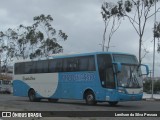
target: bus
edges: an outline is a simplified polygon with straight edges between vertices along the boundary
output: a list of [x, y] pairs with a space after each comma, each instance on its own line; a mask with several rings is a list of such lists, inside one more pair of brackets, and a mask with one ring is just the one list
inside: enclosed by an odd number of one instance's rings
[[17, 62], [14, 65], [14, 67], [13, 96], [20, 96], [29, 97], [29, 100], [33, 102], [38, 101], [42, 99], [47, 99], [51, 102], [56, 102], [60, 99], [70, 99], [85, 100], [87, 105], [94, 105], [98, 102], [107, 102], [111, 105], [115, 105], [119, 102], [124, 101], [137, 101], [142, 100], [143, 92], [143, 86], [142, 75], [147, 75], [149, 72], [148, 66], [143, 64], [139, 65], [138, 61], [135, 55], [125, 53], [107, 52], [96, 52], [92, 53], [77, 54], [63, 55], [57, 55], [46, 58], [46, 59]]
[[11, 94], [12, 92], [12, 87], [11, 80], [0, 80], [0, 93], [4, 93]]

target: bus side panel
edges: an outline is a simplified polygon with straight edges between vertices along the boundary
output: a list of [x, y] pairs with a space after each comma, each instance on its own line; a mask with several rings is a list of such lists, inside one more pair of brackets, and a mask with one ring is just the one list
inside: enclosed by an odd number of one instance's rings
[[23, 81], [19, 80], [14, 80], [13, 83], [13, 95], [16, 96], [28, 96], [28, 91], [30, 87], [25, 83]]
[[83, 99], [83, 95], [85, 90], [90, 88], [91, 89], [96, 89], [98, 76], [97, 77], [96, 72], [69, 72], [67, 73], [59, 73], [59, 81], [61, 85], [61, 93], [59, 97], [61, 98], [78, 99]]
[[[29, 74], [15, 75], [15, 79], [16, 79], [14, 82], [15, 85], [14, 86], [13, 85], [14, 89], [15, 94], [13, 95], [24, 96], [28, 96], [28, 92], [30, 88], [33, 88], [34, 89], [36, 93], [36, 97], [41, 98], [48, 98], [52, 97], [55, 93], [56, 89], [57, 91], [58, 83], [58, 73], [45, 73], [41, 74]], [[21, 80], [18, 79], [23, 79]]]

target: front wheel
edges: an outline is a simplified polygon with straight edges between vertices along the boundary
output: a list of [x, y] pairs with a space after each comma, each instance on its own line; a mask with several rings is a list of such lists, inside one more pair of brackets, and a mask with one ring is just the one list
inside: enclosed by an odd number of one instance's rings
[[90, 105], [94, 105], [98, 102], [95, 100], [95, 96], [93, 92], [91, 91], [90, 91], [85, 94], [85, 98], [86, 104]]

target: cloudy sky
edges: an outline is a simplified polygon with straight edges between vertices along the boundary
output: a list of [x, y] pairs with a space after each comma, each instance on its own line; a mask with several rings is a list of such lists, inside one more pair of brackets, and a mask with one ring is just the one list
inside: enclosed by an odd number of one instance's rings
[[[101, 5], [104, 0], [0, 0], [0, 31], [4, 31], [10, 28], [16, 28], [19, 24], [30, 25], [33, 23], [33, 17], [42, 14], [48, 15], [49, 14], [54, 18], [53, 26], [58, 30], [63, 30], [68, 36], [68, 40], [60, 43], [64, 48], [64, 53], [79, 53], [90, 52], [101, 51], [102, 49], [101, 45], [103, 36], [104, 27], [104, 23], [101, 16]], [[125, 52], [135, 54], [138, 58], [138, 37], [135, 31], [129, 22], [125, 19], [123, 20], [121, 25], [117, 32], [114, 35], [111, 42], [109, 51], [117, 52]], [[143, 59], [143, 63], [148, 64], [152, 70], [153, 48], [153, 37], [152, 33], [153, 27], [153, 23], [154, 19], [150, 19], [147, 26], [145, 31], [144, 38], [145, 42], [143, 43], [143, 47], [147, 48], [149, 52], [145, 58]], [[156, 61], [155, 72], [156, 76], [160, 76], [160, 54], [156, 54]], [[157, 15], [157, 20], [160, 20], [160, 15]], [[158, 4], [157, 7], [160, 7]]]

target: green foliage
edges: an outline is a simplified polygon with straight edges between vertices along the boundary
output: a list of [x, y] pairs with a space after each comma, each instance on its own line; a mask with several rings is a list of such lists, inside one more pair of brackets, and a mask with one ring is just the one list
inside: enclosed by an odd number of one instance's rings
[[[145, 29], [148, 19], [152, 17], [155, 14], [160, 11], [160, 8], [157, 7], [156, 11], [152, 11], [152, 9], [155, 4], [155, 2], [159, 2], [159, 0], [125, 0], [120, 0], [116, 3], [111, 2], [107, 2], [103, 3], [102, 7], [102, 11], [101, 13], [104, 21], [105, 21], [109, 20], [112, 16], [117, 17], [119, 19], [123, 17], [123, 18], [127, 18], [135, 30], [139, 38], [139, 64], [141, 64], [142, 60], [145, 56], [147, 53], [148, 52], [143, 53], [145, 55], [142, 55], [143, 35], [144, 35]], [[158, 35], [156, 34], [155, 34], [156, 36]], [[159, 47], [158, 51], [160, 49]]]
[[124, 4], [125, 8], [126, 13], [127, 12], [131, 12], [132, 8], [132, 2], [130, 0], [126, 0], [128, 1], [125, 1], [125, 6]]
[[148, 93], [151, 92], [151, 80], [146, 80], [144, 84], [143, 85], [143, 91]]
[[34, 22], [31, 26], [19, 25], [20, 26], [16, 29], [15, 30], [10, 28], [6, 31], [3, 32], [2, 30], [0, 33], [0, 45], [2, 49], [2, 53], [4, 56], [5, 61], [10, 60], [14, 58], [19, 59], [24, 59], [31, 58], [31, 59], [39, 57], [46, 57], [50, 55], [50, 54], [54, 54], [59, 53], [63, 51], [63, 48], [57, 41], [63, 40], [62, 41], [68, 40], [67, 39], [68, 36], [61, 30], [58, 31], [58, 33], [56, 33], [56, 29], [52, 26], [53, 18], [49, 15], [46, 16], [42, 14], [42, 15], [33, 17]]
[[154, 85], [154, 91], [157, 92], [155, 93], [160, 92], [160, 81], [156, 81]]
[[102, 12], [101, 10], [102, 18], [106, 21], [110, 18], [114, 16], [121, 17], [123, 16], [123, 2], [122, 1], [118, 1], [118, 4], [117, 5], [112, 3], [104, 2], [101, 7]]
[[160, 53], [160, 40], [159, 42], [160, 36], [160, 23], [156, 22], [154, 25], [154, 27], [153, 34], [155, 38], [159, 38], [158, 39], [157, 52]]
[[[150, 80], [146, 80], [144, 84], [143, 85], [143, 91], [149, 93], [151, 93], [152, 87], [152, 81]], [[154, 93], [160, 92], [160, 80], [156, 80], [155, 82], [154, 80]]]
[[[110, 47], [110, 45], [111, 39], [113, 35], [118, 29], [121, 23], [121, 20], [120, 19], [123, 14], [121, 13], [122, 5], [122, 1], [120, 1], [118, 5], [113, 4], [105, 2], [102, 4], [101, 9], [102, 18], [104, 22], [105, 27], [104, 30], [102, 44], [102, 51], [104, 51], [106, 39], [106, 32], [108, 28], [108, 26], [111, 26], [111, 29], [108, 36], [108, 44], [106, 48], [106, 51], [108, 51]], [[110, 23], [111, 19], [112, 21], [110, 25]], [[115, 18], [118, 17], [118, 19]]]
[[157, 50], [159, 54], [160, 52], [160, 43], [158, 43]]
[[159, 38], [160, 38], [160, 22], [159, 24], [158, 22], [154, 24], [154, 28], [153, 32], [154, 34], [153, 33], [154, 37]]

